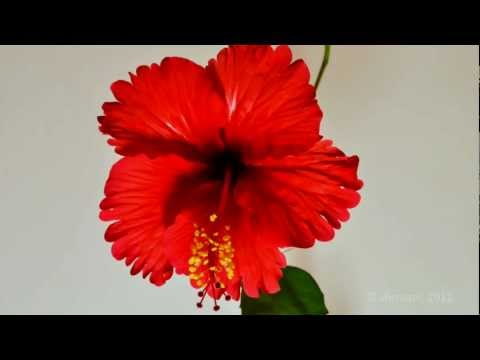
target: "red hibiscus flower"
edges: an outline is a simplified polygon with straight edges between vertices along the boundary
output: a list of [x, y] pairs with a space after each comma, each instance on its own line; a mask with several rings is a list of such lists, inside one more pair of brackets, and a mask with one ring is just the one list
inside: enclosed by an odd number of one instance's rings
[[199, 308], [207, 294], [215, 300], [214, 310], [218, 310], [217, 300], [222, 297], [238, 300], [241, 287], [249, 297], [259, 297], [259, 291], [274, 293], [279, 290], [279, 283], [286, 260], [280, 249], [284, 247], [308, 248], [314, 245], [315, 240], [328, 241], [349, 217], [349, 209], [359, 204], [362, 181], [357, 178], [358, 156], [349, 157], [318, 133], [322, 114], [317, 102], [307, 66], [302, 60], [293, 61], [289, 46], [231, 46], [224, 49], [204, 67], [182, 58], [174, 57], [166, 58], [159, 64], [138, 67], [136, 74], [130, 74], [130, 82], [119, 80], [111, 86], [116, 101], [103, 104], [104, 115], [98, 118], [101, 132], [110, 136], [108, 141], [123, 158], [113, 166], [105, 186], [105, 197], [100, 205], [100, 219], [113, 222], [106, 231], [105, 239], [112, 243], [112, 255], [119, 260], [124, 259], [133, 276], [140, 272], [154, 284], [163, 285], [174, 272], [189, 276], [192, 287], [199, 289]]

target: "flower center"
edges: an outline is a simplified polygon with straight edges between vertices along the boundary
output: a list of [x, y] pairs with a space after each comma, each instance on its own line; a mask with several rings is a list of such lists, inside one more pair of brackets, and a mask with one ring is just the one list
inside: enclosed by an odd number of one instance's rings
[[231, 179], [233, 185], [237, 181], [239, 176], [246, 170], [246, 167], [242, 160], [241, 153], [231, 148], [226, 147], [223, 151], [213, 154], [208, 161], [209, 165], [209, 175], [211, 179], [218, 180], [223, 180], [228, 169], [231, 173]]
[[204, 227], [194, 224], [193, 242], [191, 250], [192, 254], [188, 261], [189, 267], [189, 276], [194, 287], [203, 288], [198, 294], [202, 299], [196, 306], [201, 307], [207, 293], [213, 297], [214, 301], [214, 310], [219, 310], [217, 299], [220, 299], [225, 293], [225, 299], [230, 301], [230, 296], [226, 294], [226, 283], [234, 278], [235, 266], [233, 260], [235, 251], [232, 245], [230, 232], [230, 225], [223, 225], [216, 213], [209, 215], [209, 222]]

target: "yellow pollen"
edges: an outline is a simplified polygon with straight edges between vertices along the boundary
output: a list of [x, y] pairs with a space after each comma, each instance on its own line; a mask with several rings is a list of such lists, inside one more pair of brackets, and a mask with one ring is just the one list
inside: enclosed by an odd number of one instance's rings
[[234, 250], [232, 245], [231, 236], [227, 233], [231, 229], [230, 225], [221, 225], [218, 214], [212, 213], [209, 217], [210, 226], [201, 227], [196, 223], [194, 223], [193, 240], [191, 251], [191, 256], [188, 260], [188, 275], [194, 285], [198, 287], [208, 286], [208, 283], [218, 283], [222, 289], [226, 288], [225, 280], [231, 280], [235, 277]]

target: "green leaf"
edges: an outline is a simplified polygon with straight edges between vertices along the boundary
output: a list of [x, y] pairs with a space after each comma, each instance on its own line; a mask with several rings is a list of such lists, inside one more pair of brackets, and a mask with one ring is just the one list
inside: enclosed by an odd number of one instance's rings
[[277, 314], [290, 315], [324, 315], [329, 314], [324, 302], [324, 296], [321, 290], [311, 275], [305, 271], [296, 267], [288, 266], [283, 271], [283, 276], [280, 282], [281, 289], [278, 293], [271, 295], [265, 294], [261, 294], [258, 299], [250, 298], [242, 292], [240, 307], [243, 315]]

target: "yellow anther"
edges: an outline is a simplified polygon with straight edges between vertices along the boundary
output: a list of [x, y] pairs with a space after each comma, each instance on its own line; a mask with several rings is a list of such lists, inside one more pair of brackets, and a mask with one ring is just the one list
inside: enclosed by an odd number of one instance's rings
[[[210, 281], [219, 282], [221, 288], [225, 288], [227, 284], [220, 282], [219, 275], [224, 279], [232, 280], [235, 275], [235, 268], [233, 260], [233, 248], [230, 235], [228, 232], [230, 229], [230, 225], [220, 226], [222, 225], [210, 225], [208, 231], [214, 231], [213, 233], [209, 232], [204, 228], [194, 223], [192, 250], [192, 255], [188, 261], [189, 266], [188, 269], [190, 279], [199, 287], [204, 285]], [[209, 216], [210, 223], [218, 222], [219, 216], [214, 213]]]

